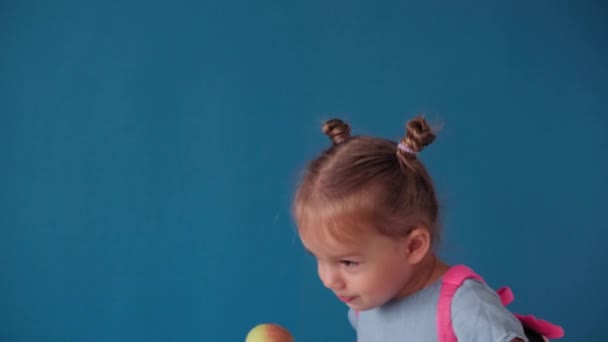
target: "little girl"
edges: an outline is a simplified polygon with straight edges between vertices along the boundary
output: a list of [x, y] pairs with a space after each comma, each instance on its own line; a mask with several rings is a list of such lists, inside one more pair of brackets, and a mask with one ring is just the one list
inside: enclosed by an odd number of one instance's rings
[[[357, 334], [358, 342], [439, 342], [436, 322], [438, 301], [442, 276], [451, 268], [439, 259], [432, 248], [439, 239], [437, 198], [431, 178], [416, 155], [435, 140], [435, 136], [422, 116], [408, 122], [406, 136], [398, 143], [380, 138], [364, 136], [350, 136], [350, 126], [337, 118], [330, 120], [323, 125], [323, 131], [334, 144], [309, 164], [294, 199], [293, 209], [299, 236], [304, 246], [317, 260], [318, 274], [323, 284], [349, 307], [348, 317]], [[477, 341], [484, 342], [528, 341], [521, 323], [512, 313], [505, 308], [496, 292], [479, 280], [466, 280], [457, 290], [451, 300], [451, 324], [458, 341], [465, 342]]]

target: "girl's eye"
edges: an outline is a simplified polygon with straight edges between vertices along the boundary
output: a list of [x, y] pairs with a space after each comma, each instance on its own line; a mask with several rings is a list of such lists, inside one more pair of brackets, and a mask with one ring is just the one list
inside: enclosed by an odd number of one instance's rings
[[341, 264], [347, 267], [353, 267], [358, 265], [358, 263], [353, 261], [345, 260], [343, 260], [339, 262], [341, 263]]

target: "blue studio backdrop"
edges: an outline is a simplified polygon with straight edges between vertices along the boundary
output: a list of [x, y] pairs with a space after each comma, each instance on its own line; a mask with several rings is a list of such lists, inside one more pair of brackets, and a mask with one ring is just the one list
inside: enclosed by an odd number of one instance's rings
[[535, 314], [564, 325], [567, 341], [599, 341], [608, 337], [603, 321], [608, 314], [606, 284], [608, 184], [608, 64], [608, 9], [602, 1], [278, 1], [1, 1], [0, 5], [0, 339], [7, 342], [46, 341], [243, 341], [248, 329], [261, 322], [277, 322], [289, 328], [299, 341], [353, 341], [354, 334], [346, 319], [346, 309], [317, 280], [314, 262], [300, 247], [289, 212], [290, 200], [302, 166], [330, 142], [320, 131], [322, 120], [337, 116], [349, 121], [355, 133], [401, 138], [406, 120], [420, 113], [442, 126], [437, 141], [421, 154], [436, 181], [443, 207], [444, 237], [440, 251], [448, 261], [471, 264], [493, 286], [511, 285], [517, 297], [512, 310]]

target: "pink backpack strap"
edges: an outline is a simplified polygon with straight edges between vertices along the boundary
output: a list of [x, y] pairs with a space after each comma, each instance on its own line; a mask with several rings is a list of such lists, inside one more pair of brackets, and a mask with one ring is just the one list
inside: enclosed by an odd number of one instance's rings
[[[438, 301], [437, 320], [438, 342], [458, 342], [453, 329], [451, 317], [451, 305], [453, 297], [459, 287], [468, 279], [475, 279], [485, 283], [482, 277], [478, 275], [465, 265], [455, 265], [446, 272], [443, 277]], [[523, 325], [541, 334], [546, 340], [556, 338], [562, 338], [564, 335], [564, 329], [560, 326], [544, 320], [528, 315], [514, 314], [521, 321]], [[514, 300], [514, 296], [510, 288], [503, 287], [496, 291], [500, 298], [503, 305], [506, 306]]]
[[450, 268], [443, 276], [439, 295], [437, 315], [437, 324], [438, 342], [457, 342], [457, 339], [453, 329], [451, 315], [451, 307], [452, 299], [457, 290], [463, 283], [466, 279], [475, 279], [484, 282], [482, 278], [465, 265], [455, 265]]

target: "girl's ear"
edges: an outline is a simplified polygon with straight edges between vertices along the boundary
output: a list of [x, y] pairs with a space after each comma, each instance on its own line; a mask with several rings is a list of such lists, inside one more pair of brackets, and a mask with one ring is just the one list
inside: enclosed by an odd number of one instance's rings
[[431, 248], [431, 239], [430, 232], [424, 227], [418, 227], [411, 231], [408, 235], [404, 242], [406, 245], [406, 258], [408, 263], [413, 264], [418, 264], [427, 254]]

